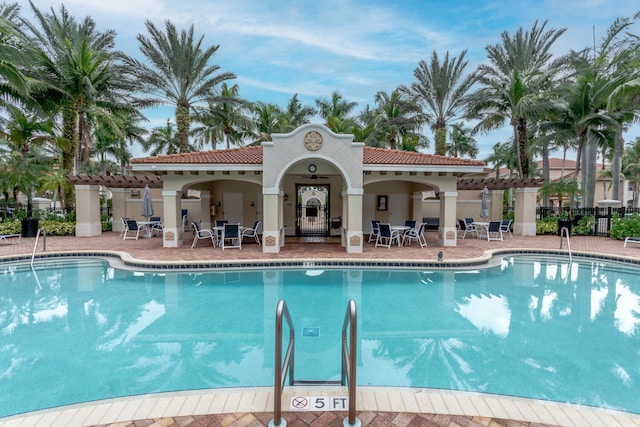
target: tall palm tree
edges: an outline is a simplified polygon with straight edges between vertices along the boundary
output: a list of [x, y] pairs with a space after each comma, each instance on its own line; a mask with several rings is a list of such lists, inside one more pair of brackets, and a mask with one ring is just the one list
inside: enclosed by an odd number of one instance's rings
[[7, 102], [11, 104], [29, 101], [30, 79], [24, 74], [23, 70], [30, 62], [30, 46], [27, 39], [26, 40], [18, 29], [20, 8], [17, 3], [11, 4], [4, 4], [0, 5], [0, 103]]
[[187, 30], [180, 31], [167, 19], [164, 33], [148, 20], [145, 24], [150, 37], [141, 34], [137, 36], [142, 53], [151, 64], [150, 66], [131, 58], [127, 58], [129, 72], [132, 74], [140, 91], [147, 95], [137, 100], [140, 107], [149, 107], [166, 104], [176, 106], [175, 116], [180, 147], [180, 152], [186, 152], [189, 147], [188, 139], [192, 112], [194, 105], [205, 100], [213, 95], [217, 84], [236, 77], [232, 72], [219, 72], [220, 67], [210, 62], [220, 45], [203, 46], [204, 35], [196, 39], [193, 25]]
[[467, 95], [476, 79], [474, 74], [464, 75], [468, 61], [464, 59], [468, 50], [464, 50], [459, 57], [454, 56], [450, 57], [447, 51], [441, 63], [437, 52], [433, 50], [429, 64], [422, 59], [413, 73], [416, 80], [410, 87], [404, 87], [403, 90], [412, 94], [417, 97], [425, 112], [435, 134], [435, 155], [446, 155], [446, 139], [447, 127], [451, 122], [460, 118], [466, 110]]
[[287, 120], [283, 111], [277, 105], [270, 103], [258, 102], [253, 106], [254, 117], [256, 128], [259, 138], [251, 144], [256, 144], [265, 141], [272, 141], [271, 134], [280, 132], [284, 132], [287, 128]]
[[220, 89], [219, 94], [208, 98], [208, 104], [207, 108], [197, 108], [193, 118], [203, 124], [207, 133], [211, 138], [212, 148], [215, 149], [213, 135], [216, 142], [220, 136], [224, 138], [228, 150], [233, 142], [234, 145], [241, 145], [245, 139], [255, 137], [253, 130], [255, 124], [251, 116], [252, 104], [239, 96], [239, 89], [238, 85], [228, 86], [226, 82], [223, 82]]
[[383, 91], [378, 91], [375, 97], [376, 107], [376, 125], [382, 134], [392, 150], [397, 149], [399, 144], [407, 137], [417, 136], [420, 141], [420, 136], [418, 132], [425, 120], [425, 116], [422, 112], [420, 106], [415, 102], [415, 98], [397, 89], [389, 94]]
[[289, 101], [283, 113], [287, 123], [287, 130], [290, 131], [309, 122], [311, 117], [316, 114], [316, 110], [310, 106], [303, 106], [301, 102], [298, 98], [298, 94], [296, 92]]
[[544, 91], [561, 76], [559, 73], [562, 60], [552, 61], [551, 49], [554, 43], [567, 29], [545, 31], [546, 21], [539, 27], [537, 20], [530, 31], [524, 31], [521, 27], [513, 37], [506, 32], [502, 32], [502, 43], [486, 46], [489, 63], [479, 65], [475, 75], [482, 87], [471, 96], [469, 117], [480, 120], [475, 130], [485, 132], [501, 127], [508, 120], [513, 129], [514, 150], [518, 160], [517, 169], [520, 177], [530, 177], [531, 155], [528, 139], [528, 121], [531, 115], [545, 109]]
[[454, 157], [457, 157], [466, 155], [473, 159], [475, 159], [479, 152], [475, 138], [471, 134], [472, 129], [464, 126], [464, 122], [460, 122], [453, 125], [450, 135], [450, 143], [447, 144], [447, 154]]
[[332, 94], [330, 99], [316, 99], [316, 105], [318, 108], [319, 115], [325, 120], [325, 124], [332, 130], [337, 133], [344, 133], [349, 131], [355, 124], [355, 119], [350, 115], [356, 107], [358, 103], [346, 101], [338, 91], [334, 91]]
[[154, 156], [166, 154], [174, 154], [179, 153], [181, 148], [179, 139], [173, 125], [168, 118], [165, 126], [154, 128], [147, 139], [143, 140], [141, 144], [144, 150], [149, 151], [151, 156]]

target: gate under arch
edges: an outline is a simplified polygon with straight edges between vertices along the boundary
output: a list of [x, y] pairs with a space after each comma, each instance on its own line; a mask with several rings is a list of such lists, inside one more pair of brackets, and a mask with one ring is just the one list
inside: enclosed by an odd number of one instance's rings
[[299, 237], [329, 237], [329, 218], [329, 185], [323, 185], [298, 185], [296, 193], [296, 235]]

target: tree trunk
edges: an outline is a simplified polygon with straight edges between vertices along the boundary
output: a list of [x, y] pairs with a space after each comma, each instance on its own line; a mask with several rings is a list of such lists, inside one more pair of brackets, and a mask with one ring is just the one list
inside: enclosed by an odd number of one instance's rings
[[[549, 152], [548, 145], [544, 144], [542, 148], [542, 157], [543, 175], [544, 185], [548, 184], [550, 181], [550, 171], [549, 156]], [[543, 206], [549, 206], [550, 198], [549, 194], [544, 194], [542, 202]]]
[[188, 138], [190, 123], [190, 119], [189, 106], [179, 102], [176, 108], [176, 114], [177, 134], [179, 142], [179, 148], [181, 153], [184, 153], [188, 151]]
[[582, 177], [583, 202], [582, 207], [594, 207], [595, 182], [595, 178], [597, 167], [597, 154], [598, 148], [594, 141], [588, 141], [584, 149], [584, 161]]
[[518, 133], [518, 143], [519, 155], [518, 159], [520, 166], [521, 178], [528, 178], [530, 173], [530, 165], [531, 161], [528, 146], [527, 123], [526, 118], [520, 117], [522, 118], [518, 118], [518, 125], [517, 129]]
[[446, 156], [446, 127], [443, 125], [438, 125], [435, 130], [435, 155]]
[[624, 203], [621, 181], [622, 169], [622, 158], [624, 151], [624, 141], [621, 128], [616, 131], [614, 151], [611, 167], [612, 187], [612, 199], [618, 200]]

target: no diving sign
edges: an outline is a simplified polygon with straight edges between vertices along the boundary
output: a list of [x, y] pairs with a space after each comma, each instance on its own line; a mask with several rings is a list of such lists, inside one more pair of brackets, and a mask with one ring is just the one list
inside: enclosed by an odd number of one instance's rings
[[290, 411], [347, 411], [349, 407], [347, 396], [321, 396], [317, 397], [301, 396], [292, 396], [290, 402]]

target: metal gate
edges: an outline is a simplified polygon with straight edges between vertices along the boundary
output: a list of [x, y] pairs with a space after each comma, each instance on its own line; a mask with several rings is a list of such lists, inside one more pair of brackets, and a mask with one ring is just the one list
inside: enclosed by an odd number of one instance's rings
[[305, 204], [307, 205], [298, 204], [296, 210], [298, 236], [301, 237], [328, 237], [329, 233], [329, 205], [315, 205]]

